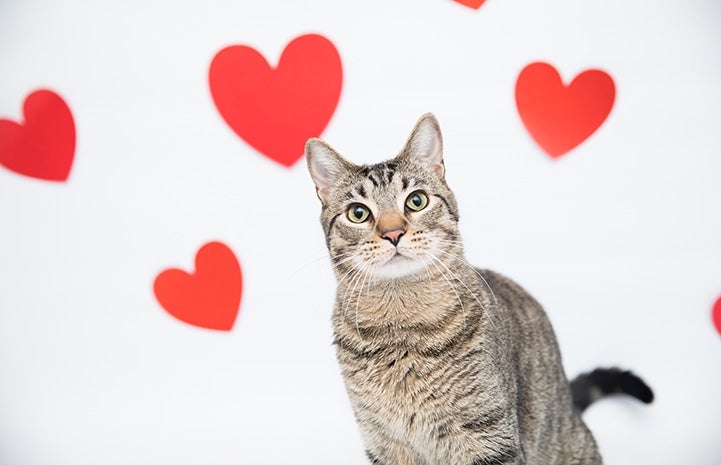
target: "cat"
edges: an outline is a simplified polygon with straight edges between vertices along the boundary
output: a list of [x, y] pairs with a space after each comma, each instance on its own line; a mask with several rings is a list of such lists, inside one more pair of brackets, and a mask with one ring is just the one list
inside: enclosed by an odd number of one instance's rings
[[550, 323], [538, 302], [513, 281], [492, 271], [475, 269], [465, 261], [459, 230], [457, 201], [445, 181], [442, 135], [436, 118], [430, 113], [420, 117], [402, 150], [394, 159], [377, 164], [358, 166], [348, 161], [324, 141], [312, 137], [305, 146], [306, 162], [322, 206], [320, 219], [338, 285], [332, 321], [337, 358], [370, 464], [391, 465], [599, 464], [603, 463], [592, 435], [579, 413], [598, 398], [611, 393], [626, 393], [648, 403], [654, 398], [651, 389], [633, 373], [616, 369], [598, 369], [569, 383], [563, 369], [557, 342]]

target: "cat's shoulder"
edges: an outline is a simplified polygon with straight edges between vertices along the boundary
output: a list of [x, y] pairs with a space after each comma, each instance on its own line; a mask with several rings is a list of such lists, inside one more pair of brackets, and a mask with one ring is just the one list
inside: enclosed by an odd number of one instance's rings
[[512, 279], [498, 272], [487, 269], [475, 268], [477, 273], [485, 283], [489, 290], [496, 299], [501, 299], [510, 304], [526, 304], [531, 303], [541, 306], [522, 286]]
[[514, 288], [518, 288], [522, 289], [520, 285], [505, 275], [496, 271], [475, 267], [474, 269], [477, 274], [485, 281], [490, 285], [495, 285], [500, 288], [502, 287], [505, 288], [509, 287]]

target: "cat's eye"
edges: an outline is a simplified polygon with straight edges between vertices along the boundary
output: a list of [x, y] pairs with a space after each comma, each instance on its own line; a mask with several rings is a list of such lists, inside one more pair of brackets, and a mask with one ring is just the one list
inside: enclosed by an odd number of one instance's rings
[[419, 211], [425, 208], [428, 204], [428, 197], [424, 192], [420, 191], [415, 191], [408, 196], [405, 203], [408, 208], [413, 211]]
[[349, 207], [347, 215], [349, 220], [354, 223], [362, 223], [366, 221], [370, 216], [370, 212], [368, 208], [361, 204], [354, 204]]

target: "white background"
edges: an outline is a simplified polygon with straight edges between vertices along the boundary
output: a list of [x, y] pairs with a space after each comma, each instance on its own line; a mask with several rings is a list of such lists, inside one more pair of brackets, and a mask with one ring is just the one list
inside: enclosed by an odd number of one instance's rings
[[[225, 45], [251, 45], [274, 64], [288, 41], [307, 33], [320, 33], [334, 43], [343, 61], [344, 84], [339, 106], [323, 136], [353, 162], [375, 162], [396, 155], [418, 115], [433, 110], [445, 132], [447, 177], [459, 200], [467, 259], [515, 278], [544, 304], [557, 331], [569, 376], [602, 364], [633, 368], [653, 386], [658, 400], [650, 408], [625, 399], [604, 400], [585, 414], [608, 464], [721, 464], [721, 336], [711, 324], [711, 307], [721, 293], [721, 6], [717, 1], [489, 0], [477, 11], [447, 0], [282, 1], [1, 1], [0, 6], [0, 118], [21, 119], [22, 100], [36, 88], [52, 88], [70, 105], [78, 132], [73, 170], [67, 183], [40, 182], [0, 168], [0, 465], [365, 464], [362, 447], [334, 358], [329, 320], [335, 284], [318, 222], [319, 206], [302, 160], [288, 170], [255, 151], [231, 131], [214, 108], [207, 82], [209, 62]], [[588, 68], [602, 68], [614, 78], [618, 96], [608, 120], [588, 140], [558, 160], [550, 160], [524, 130], [515, 106], [514, 85], [520, 70], [536, 60], [554, 64], [566, 82]], [[173, 319], [156, 302], [151, 287], [157, 273], [173, 265], [190, 271], [198, 247], [218, 239], [234, 250], [244, 271], [241, 311], [232, 332], [205, 331]]]

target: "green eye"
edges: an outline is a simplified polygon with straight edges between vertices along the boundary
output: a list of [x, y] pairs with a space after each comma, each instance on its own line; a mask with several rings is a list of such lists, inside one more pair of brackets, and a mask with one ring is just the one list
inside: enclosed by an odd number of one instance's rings
[[408, 196], [406, 200], [406, 205], [410, 210], [415, 211], [419, 211], [423, 209], [427, 206], [428, 202], [428, 197], [424, 192], [420, 191], [415, 191]]
[[349, 220], [354, 223], [362, 223], [366, 221], [370, 216], [370, 212], [366, 206], [359, 204], [354, 204], [350, 206], [347, 216]]

